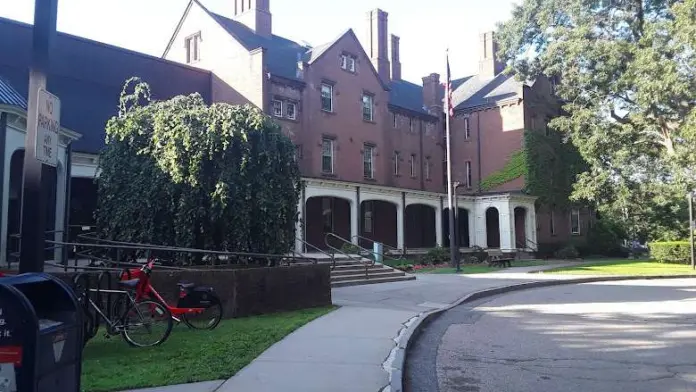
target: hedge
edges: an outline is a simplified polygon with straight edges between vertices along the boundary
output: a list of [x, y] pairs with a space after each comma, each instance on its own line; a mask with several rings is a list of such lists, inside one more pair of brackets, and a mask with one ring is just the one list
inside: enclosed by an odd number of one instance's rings
[[672, 241], [670, 242], [654, 242], [649, 244], [651, 258], [663, 263], [669, 263], [690, 264], [690, 243], [687, 241]]

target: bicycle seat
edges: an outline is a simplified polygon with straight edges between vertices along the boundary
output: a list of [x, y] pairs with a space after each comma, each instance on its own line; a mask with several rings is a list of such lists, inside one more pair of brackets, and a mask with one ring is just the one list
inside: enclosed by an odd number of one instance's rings
[[186, 289], [191, 288], [195, 286], [195, 283], [185, 282], [178, 282], [177, 285], [182, 288]]
[[118, 282], [118, 284], [124, 287], [133, 288], [135, 288], [141, 279], [137, 278], [136, 279], [124, 280]]

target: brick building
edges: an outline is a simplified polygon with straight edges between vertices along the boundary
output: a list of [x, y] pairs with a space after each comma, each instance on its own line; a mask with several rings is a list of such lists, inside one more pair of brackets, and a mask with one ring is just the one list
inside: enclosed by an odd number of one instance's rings
[[[56, 38], [47, 88], [61, 98], [65, 138], [63, 162], [70, 162], [70, 171], [60, 164], [54, 181], [65, 189], [71, 177], [71, 224], [90, 224], [95, 192], [91, 179], [97, 175], [97, 152], [103, 147], [104, 124], [116, 111], [119, 92], [126, 78], [137, 75], [150, 84], [156, 100], [198, 91], [207, 102], [251, 103], [273, 116], [296, 145], [296, 155], [305, 183], [299, 210], [297, 250], [304, 251], [305, 243], [324, 248], [326, 232], [357, 242], [360, 236], [402, 249], [425, 248], [448, 244], [447, 206], [444, 165], [443, 80], [434, 72], [415, 84], [401, 79], [400, 38], [389, 34], [387, 13], [378, 9], [367, 13], [364, 47], [353, 30], [348, 30], [329, 43], [311, 47], [274, 35], [269, 0], [234, 0], [223, 16], [209, 11], [200, 1], [191, 0], [173, 34], [161, 59], [61, 33]], [[481, 36], [480, 70], [477, 75], [453, 80], [456, 111], [452, 124], [452, 161], [458, 192], [460, 244], [465, 247], [535, 248], [538, 241], [567, 240], [571, 232], [582, 234], [583, 217], [535, 207], [535, 198], [522, 193], [524, 178], [516, 178], [484, 191], [479, 184], [508, 163], [510, 156], [522, 146], [524, 129], [544, 130], [544, 121], [557, 111], [547, 79], [522, 84], [500, 73], [503, 66], [494, 60], [495, 40], [491, 32]], [[0, 140], [4, 140], [4, 160], [0, 172], [2, 195], [0, 257], [5, 258], [8, 236], [19, 224], [16, 204], [23, 140], [31, 35], [31, 26], [0, 18], [0, 36], [13, 37], [0, 43], [0, 111], [5, 121], [0, 121]], [[55, 216], [61, 216], [67, 205], [63, 193], [52, 208]], [[49, 228], [60, 228], [66, 222], [56, 219]]]

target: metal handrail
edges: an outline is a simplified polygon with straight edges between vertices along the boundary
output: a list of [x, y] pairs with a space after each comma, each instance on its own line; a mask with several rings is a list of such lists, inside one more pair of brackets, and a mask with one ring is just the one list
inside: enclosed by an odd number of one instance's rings
[[335, 267], [335, 259], [334, 255], [308, 242], [301, 238], [297, 237], [297, 240], [301, 241], [305, 247], [308, 246], [313, 249], [329, 257], [332, 267], [330, 268], [334, 269]]
[[[405, 250], [400, 249], [396, 247], [393, 247], [384, 243], [381, 243], [384, 247], [396, 252], [402, 255], [405, 254]], [[378, 241], [359, 235], [355, 235], [350, 238], [352, 239], [360, 239], [369, 241], [373, 243], [378, 243]]]
[[[333, 233], [326, 233], [324, 239], [325, 239], [325, 243], [328, 248], [345, 256], [352, 260], [363, 263], [365, 266], [365, 276], [367, 280], [369, 277], [368, 273], [369, 271], [369, 267], [375, 265], [375, 260], [361, 256], [359, 253], [360, 259], [356, 259], [351, 255], [329, 244], [329, 238], [333, 237], [343, 242], [351, 245], [363, 250], [367, 251], [367, 249], [362, 248], [343, 238]], [[371, 261], [369, 263], [365, 262], [365, 260]]]

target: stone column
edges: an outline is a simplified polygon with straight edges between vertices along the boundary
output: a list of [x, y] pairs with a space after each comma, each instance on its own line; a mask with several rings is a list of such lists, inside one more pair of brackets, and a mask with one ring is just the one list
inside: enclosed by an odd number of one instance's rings
[[436, 245], [442, 247], [444, 244], [443, 239], [442, 216], [442, 210], [438, 208], [434, 208], [435, 210], [435, 222], [436, 228], [435, 226], [436, 234]]
[[500, 242], [501, 250], [505, 251], [514, 250], [515, 248], [515, 240], [514, 242], [515, 235], [514, 212], [509, 201], [504, 201], [501, 203], [496, 203], [499, 213], [499, 218]]
[[303, 239], [304, 239], [303, 227], [303, 223], [305, 215], [305, 202], [301, 195], [298, 201], [298, 217], [295, 224], [296, 228], [296, 232], [295, 234], [296, 238], [295, 245], [295, 252], [300, 254], [304, 253]]
[[351, 236], [350, 241], [358, 246], [358, 240], [357, 236], [359, 233], [359, 215], [360, 205], [358, 201], [354, 198], [350, 201], [351, 211]]
[[397, 217], [396, 221], [397, 229], [397, 248], [401, 250], [405, 249], [405, 235], [404, 218], [405, 210], [404, 212], [405, 207], [401, 203], [397, 205]]

